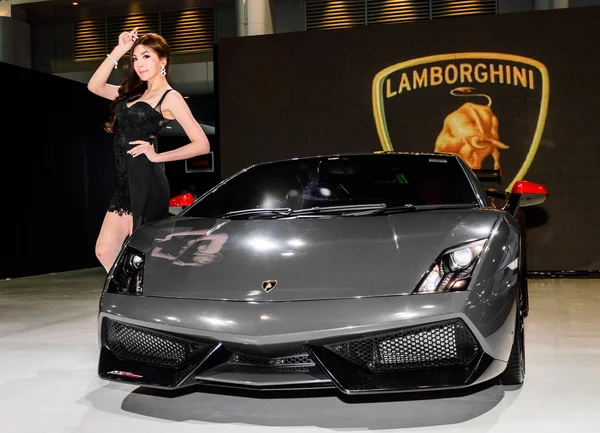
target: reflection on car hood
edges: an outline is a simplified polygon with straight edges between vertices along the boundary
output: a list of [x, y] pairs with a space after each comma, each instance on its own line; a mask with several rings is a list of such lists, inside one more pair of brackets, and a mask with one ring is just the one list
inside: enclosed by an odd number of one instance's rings
[[176, 218], [145, 225], [132, 236], [130, 245], [145, 253], [144, 295], [212, 300], [251, 301], [292, 301], [396, 295], [411, 293], [432, 263], [444, 249], [469, 241], [488, 237], [498, 216], [497, 212], [479, 209], [463, 210], [441, 210], [377, 216], [332, 218], [231, 220], [202, 218]]

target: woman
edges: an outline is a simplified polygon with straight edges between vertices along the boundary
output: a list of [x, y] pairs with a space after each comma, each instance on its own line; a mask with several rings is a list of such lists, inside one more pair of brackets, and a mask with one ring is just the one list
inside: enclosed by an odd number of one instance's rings
[[[105, 126], [106, 132], [115, 132], [114, 149], [116, 176], [116, 187], [98, 237], [96, 245], [96, 255], [107, 273], [112, 266], [125, 239], [138, 227], [148, 221], [168, 217], [169, 187], [162, 163], [189, 158], [209, 152], [209, 142], [181, 94], [171, 88], [167, 80], [170, 59], [168, 43], [160, 36], [152, 33], [139, 37], [136, 30], [120, 33], [119, 42], [89, 80], [88, 89], [95, 94], [111, 100], [110, 120]], [[177, 120], [191, 140], [189, 144], [167, 152], [157, 153], [154, 141], [161, 128], [172, 120]], [[117, 68], [119, 59], [128, 52], [130, 53], [130, 66], [126, 77], [120, 86], [106, 84], [112, 70]]]

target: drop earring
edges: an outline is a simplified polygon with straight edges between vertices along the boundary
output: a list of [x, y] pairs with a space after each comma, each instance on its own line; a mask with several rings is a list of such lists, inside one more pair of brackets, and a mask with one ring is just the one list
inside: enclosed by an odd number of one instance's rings
[[164, 65], [162, 65], [161, 68], [161, 72], [160, 72], [162, 76], [166, 76], [166, 70]]

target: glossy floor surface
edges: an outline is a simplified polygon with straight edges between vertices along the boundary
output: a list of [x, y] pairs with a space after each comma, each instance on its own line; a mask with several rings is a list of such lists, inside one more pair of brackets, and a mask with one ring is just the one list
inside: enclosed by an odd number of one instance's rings
[[309, 432], [336, 431], [445, 432], [574, 432], [583, 433], [600, 431], [597, 420], [600, 408], [600, 279], [530, 280], [531, 313], [526, 322], [527, 375], [525, 384], [518, 388], [484, 386], [470, 392], [408, 395], [391, 400], [373, 399], [350, 401], [328, 394], [297, 395], [227, 394], [221, 391], [198, 392], [167, 395], [130, 386], [104, 382], [96, 377], [97, 356], [96, 313], [104, 274], [96, 269], [55, 275], [0, 281], [0, 430], [5, 433], [37, 432], [145, 432]]

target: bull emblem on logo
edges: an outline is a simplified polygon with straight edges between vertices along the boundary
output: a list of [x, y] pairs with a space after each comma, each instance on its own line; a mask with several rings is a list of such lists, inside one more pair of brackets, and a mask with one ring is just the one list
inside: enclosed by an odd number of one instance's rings
[[491, 155], [493, 157], [495, 170], [501, 170], [499, 149], [509, 149], [507, 145], [500, 141], [498, 129], [499, 123], [491, 108], [492, 100], [488, 95], [471, 93], [476, 89], [472, 87], [458, 87], [449, 92], [454, 96], [464, 97], [469, 96], [487, 97], [487, 105], [478, 104], [470, 102], [465, 103], [445, 118], [442, 129], [437, 138], [435, 145], [435, 152], [458, 154], [472, 169], [481, 169], [483, 161]]
[[277, 284], [277, 280], [266, 280], [262, 282], [262, 284], [263, 290], [267, 293], [274, 289]]

